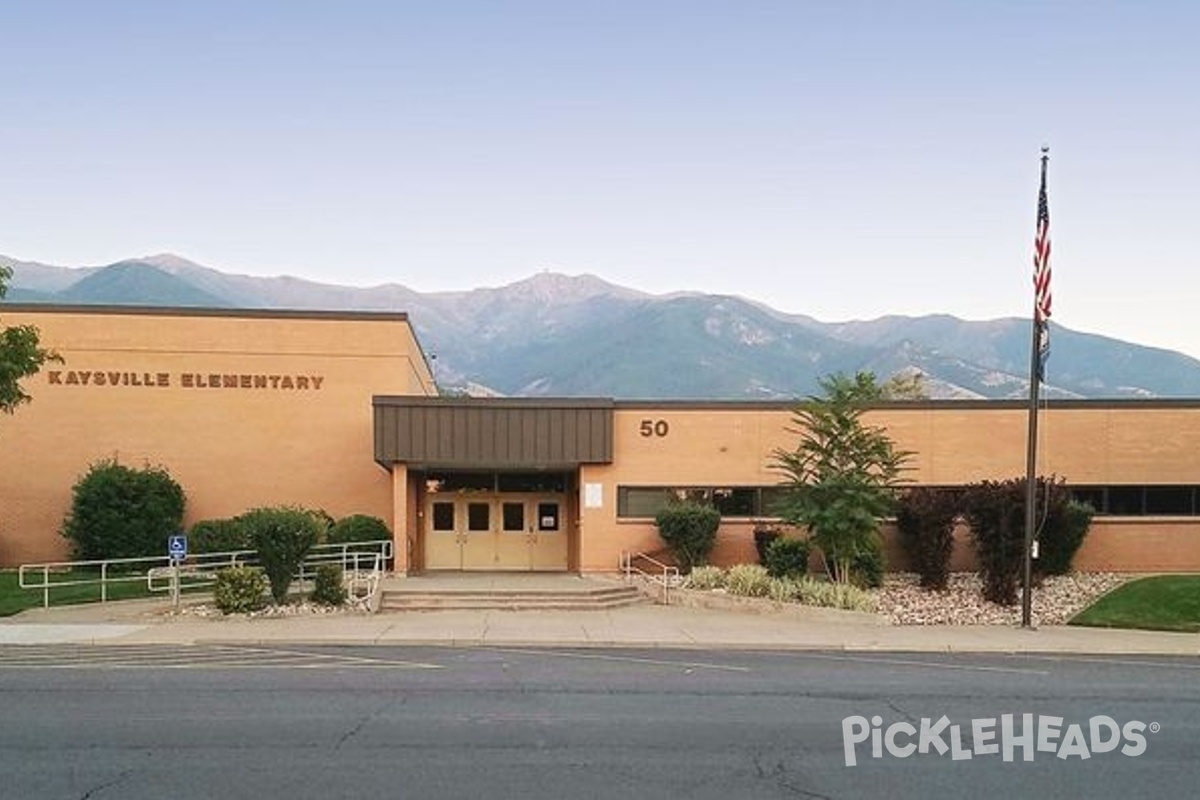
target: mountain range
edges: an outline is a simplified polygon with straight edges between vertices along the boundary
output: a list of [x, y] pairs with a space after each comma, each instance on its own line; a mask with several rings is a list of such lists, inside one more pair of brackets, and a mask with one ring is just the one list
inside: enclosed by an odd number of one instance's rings
[[[173, 255], [158, 255], [97, 267], [61, 267], [0, 257], [13, 272], [7, 302], [394, 311], [407, 312], [443, 388], [466, 393], [532, 396], [604, 396], [646, 399], [787, 399], [816, 392], [824, 375], [870, 370], [881, 378], [919, 372], [930, 398], [1018, 399], [1028, 395], [1029, 320], [1013, 318], [971, 322], [943, 314], [833, 323], [785, 313], [740, 297], [689, 292], [653, 295], [610, 284], [594, 276], [544, 272], [506, 286], [467, 291], [420, 293], [394, 282], [368, 289], [320, 283], [289, 277], [257, 277], [224, 273]], [[1065, 398], [1200, 397], [1200, 361], [1186, 355], [1052, 325], [1046, 396]]]

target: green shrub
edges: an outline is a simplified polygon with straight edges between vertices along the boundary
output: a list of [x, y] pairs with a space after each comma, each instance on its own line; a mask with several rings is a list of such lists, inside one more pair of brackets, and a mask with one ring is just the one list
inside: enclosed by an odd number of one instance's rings
[[238, 613], [245, 613], [261, 609], [266, 603], [265, 595], [269, 587], [269, 580], [260, 568], [239, 566], [222, 569], [217, 574], [214, 589], [214, 600], [217, 607], [225, 614]]
[[943, 590], [947, 588], [953, 544], [953, 530], [961, 505], [958, 492], [941, 488], [915, 487], [902, 494], [897, 513], [897, 525], [910, 567], [919, 574], [919, 585], [928, 589]]
[[342, 544], [356, 542], [371, 542], [392, 540], [392, 534], [384, 521], [378, 517], [362, 514], [355, 514], [340, 519], [330, 527], [326, 541], [330, 544]]
[[753, 533], [756, 551], [758, 555], [758, 562], [766, 567], [767, 561], [767, 551], [770, 545], [782, 535], [778, 529], [767, 525], [755, 526]]
[[[850, 570], [849, 583], [860, 588], [879, 588], [882, 584], [885, 567], [882, 542], [877, 534], [865, 539], [850, 560]], [[830, 576], [834, 581], [838, 581], [837, 566], [837, 561], [827, 560]]]
[[687, 579], [687, 587], [692, 589], [707, 590], [725, 588], [726, 584], [726, 574], [724, 570], [715, 566], [700, 566], [694, 568]]
[[317, 544], [326, 544], [329, 532], [335, 523], [335, 518], [323, 509], [302, 509], [307, 513], [312, 516], [318, 525], [317, 536]]
[[1067, 493], [1061, 488], [1056, 487], [1052, 492], [1046, 519], [1039, 534], [1039, 555], [1032, 565], [1039, 576], [1061, 575], [1070, 571], [1074, 556], [1082, 544], [1089, 530], [1094, 511], [1090, 505], [1067, 499]]
[[720, 522], [720, 513], [713, 507], [690, 502], [681, 502], [664, 507], [656, 516], [656, 523], [661, 537], [667, 545], [682, 572], [689, 574], [693, 567], [705, 565], [714, 545]]
[[984, 585], [983, 594], [988, 601], [1003, 605], [1014, 605], [1017, 599], [1017, 581], [1023, 565], [1026, 484], [1024, 480], [1012, 479], [1002, 482], [986, 481], [968, 486], [964, 495], [964, 513], [971, 527], [973, 543]]
[[245, 527], [239, 519], [210, 519], [196, 522], [190, 530], [188, 543], [189, 551], [196, 554], [213, 553], [223, 553], [252, 549]]
[[870, 594], [861, 588], [852, 585], [812, 579], [805, 576], [796, 582], [800, 602], [809, 605], [847, 610], [871, 612], [875, 610], [874, 601]]
[[347, 600], [347, 593], [343, 579], [343, 571], [339, 565], [326, 563], [317, 566], [314, 575], [314, 586], [311, 596], [312, 601], [319, 604], [329, 606], [341, 606]]
[[[1018, 597], [1017, 587], [1024, 563], [1025, 522], [1028, 491], [1027, 478], [1015, 478], [1000, 482], [987, 481], [967, 487], [964, 504], [984, 582], [984, 598], [1003, 605], [1014, 605]], [[1089, 506], [1072, 502], [1063, 480], [1038, 476], [1036, 486], [1036, 513], [1040, 521], [1039, 557], [1031, 563], [1036, 578], [1067, 572], [1090, 526], [1092, 511]]]
[[792, 577], [798, 577], [807, 574], [810, 551], [810, 543], [805, 539], [780, 537], [771, 542], [766, 551], [766, 557], [763, 563], [770, 575], [775, 578]]
[[272, 597], [276, 603], [286, 602], [288, 588], [306, 554], [316, 544], [321, 533], [321, 527], [317, 517], [307, 510], [293, 507], [254, 509], [237, 518], [245, 527], [251, 543], [257, 554], [258, 560], [270, 583]]
[[[385, 522], [380, 518], [363, 514], [355, 514], [340, 519], [330, 527], [326, 540], [328, 544], [344, 545], [351, 543], [364, 543], [363, 545], [348, 548], [348, 554], [362, 553], [347, 560], [347, 567], [369, 569], [374, 563], [374, 555], [380, 553], [381, 545], [368, 543], [391, 541], [393, 537]], [[384, 564], [384, 569], [389, 568], [391, 564]]]
[[798, 582], [793, 577], [772, 577], [769, 582], [767, 596], [771, 599], [778, 602], [796, 602], [800, 596], [800, 590]]
[[729, 593], [737, 596], [760, 597], [767, 596], [770, 586], [771, 578], [763, 566], [755, 564], [740, 564], [732, 567], [728, 570], [726, 578], [726, 587]]
[[183, 490], [164, 468], [147, 466], [142, 469], [133, 469], [108, 460], [94, 463], [73, 488], [72, 507], [62, 526], [62, 535], [72, 543], [73, 557], [80, 560], [116, 559], [166, 555], [168, 538], [181, 531], [185, 502]]

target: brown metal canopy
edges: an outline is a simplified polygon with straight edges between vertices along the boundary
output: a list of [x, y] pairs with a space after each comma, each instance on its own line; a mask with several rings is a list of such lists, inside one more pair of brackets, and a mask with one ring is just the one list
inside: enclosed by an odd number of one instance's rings
[[605, 399], [432, 398], [409, 396], [377, 396], [373, 398], [374, 417], [375, 461], [388, 468], [397, 462], [423, 468], [489, 469], [572, 468], [584, 463], [611, 463], [613, 446], [613, 400]]

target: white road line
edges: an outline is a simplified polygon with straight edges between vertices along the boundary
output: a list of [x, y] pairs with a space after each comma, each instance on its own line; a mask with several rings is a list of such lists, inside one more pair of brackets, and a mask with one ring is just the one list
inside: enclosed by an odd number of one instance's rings
[[223, 646], [226, 650], [234, 652], [262, 653], [267, 654], [329, 660], [340, 664], [355, 663], [374, 666], [400, 666], [410, 668], [433, 669], [442, 669], [441, 665], [429, 663], [410, 661], [400, 661], [366, 657], [284, 650], [274, 648], [264, 649], [236, 646]]
[[592, 660], [682, 668], [704, 669], [734, 672], [752, 672], [751, 668], [745, 667], [698, 662], [677, 661], [586, 653], [570, 653], [550, 650], [492, 647], [485, 647], [489, 651], [529, 655], [548, 656], [560, 658], [570, 658], [584, 660]]
[[35, 651], [20, 649], [0, 649], [0, 669], [29, 668], [50, 669], [120, 668], [184, 669], [269, 667], [295, 669], [364, 668], [440, 669], [441, 665], [428, 663], [268, 648], [213, 645], [185, 645], [172, 647], [136, 646], [99, 646], [88, 648], [73, 646], [60, 649], [39, 648]]
[[1200, 660], [1194, 655], [1162, 656], [1184, 659], [1191, 659], [1193, 663], [1168, 663], [1121, 658], [1110, 658], [1098, 656], [1065, 655], [1014, 655], [1013, 657], [1048, 661], [1075, 662], [1172, 669], [1191, 670], [1200, 670]]
[[903, 659], [882, 658], [870, 658], [859, 656], [842, 656], [825, 654], [803, 653], [795, 653], [795, 657], [880, 665], [891, 665], [966, 671], [991, 672], [1022, 674], [1049, 675], [1050, 671], [1021, 668], [954, 664]]

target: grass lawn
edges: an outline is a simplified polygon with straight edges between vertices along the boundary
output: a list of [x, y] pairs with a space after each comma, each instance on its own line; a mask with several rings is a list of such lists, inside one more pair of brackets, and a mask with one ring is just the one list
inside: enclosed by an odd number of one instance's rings
[[1187, 632], [1200, 632], [1200, 575], [1171, 575], [1144, 578], [1125, 584], [1098, 600], [1071, 620], [1070, 624], [1082, 626], [1124, 628]]
[[[44, 595], [40, 589], [21, 589], [19, 582], [19, 576], [17, 570], [0, 570], [0, 617], [9, 616], [27, 609], [42, 607]], [[101, 590], [98, 583], [94, 585], [72, 586], [50, 589], [50, 602], [52, 606], [99, 602], [101, 598]], [[169, 592], [148, 592], [144, 575], [140, 580], [120, 583], [109, 583], [107, 590], [107, 599], [114, 600], [141, 598], [153, 596], [169, 599]], [[52, 573], [52, 580], [57, 581], [98, 578], [98, 570], [67, 573]]]

